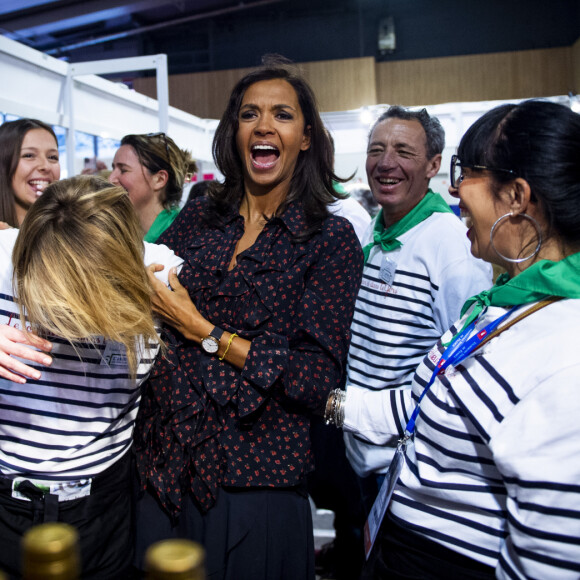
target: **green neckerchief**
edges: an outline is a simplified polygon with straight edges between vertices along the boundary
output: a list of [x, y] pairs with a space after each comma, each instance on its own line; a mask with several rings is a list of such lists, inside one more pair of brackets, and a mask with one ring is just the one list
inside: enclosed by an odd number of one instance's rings
[[174, 221], [179, 213], [180, 209], [179, 207], [171, 207], [173, 208], [163, 210], [156, 218], [148, 231], [144, 237], [144, 241], [154, 243], [160, 236]]
[[462, 307], [461, 316], [465, 314], [471, 306], [475, 305], [464, 323], [463, 328], [467, 327], [473, 320], [477, 318], [484, 308], [490, 305], [495, 306], [508, 307], [535, 302], [553, 296], [568, 298], [580, 298], [580, 253], [575, 253], [559, 261], [542, 260], [532, 265], [510, 280], [508, 273], [501, 274], [492, 288], [468, 299]]
[[397, 238], [411, 229], [426, 219], [434, 213], [453, 213], [449, 206], [440, 195], [429, 189], [427, 193], [421, 201], [406, 215], [400, 220], [388, 228], [385, 228], [383, 216], [383, 210], [381, 209], [375, 219], [375, 223], [373, 231], [373, 241], [363, 248], [364, 260], [365, 265], [368, 260], [371, 250], [375, 244], [379, 244], [384, 251], [388, 252], [397, 249], [403, 245]]

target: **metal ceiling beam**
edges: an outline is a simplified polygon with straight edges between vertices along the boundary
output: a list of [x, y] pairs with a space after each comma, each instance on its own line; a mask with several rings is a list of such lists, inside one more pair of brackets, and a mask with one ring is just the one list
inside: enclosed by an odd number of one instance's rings
[[85, 26], [99, 22], [108, 21], [142, 11], [170, 4], [174, 5], [175, 1], [161, 0], [143, 0], [135, 2], [123, 2], [123, 0], [91, 0], [86, 2], [55, 8], [48, 7], [44, 10], [28, 15], [11, 18], [2, 18], [1, 27], [9, 32], [5, 36], [21, 39], [44, 35], [48, 35], [65, 30]]
[[0, 0], [0, 15], [9, 14], [26, 10], [32, 9], [47, 4], [54, 3], [54, 0], [19, 0], [18, 5], [15, 4], [14, 0]]
[[286, 0], [258, 0], [248, 4], [243, 3], [234, 7], [220, 9], [179, 18], [151, 25], [94, 38], [79, 42], [61, 46], [57, 48], [43, 51], [50, 55], [57, 55], [84, 47], [108, 42], [119, 39], [142, 34], [169, 27], [179, 25], [190, 22], [238, 12], [250, 8], [278, 3]]

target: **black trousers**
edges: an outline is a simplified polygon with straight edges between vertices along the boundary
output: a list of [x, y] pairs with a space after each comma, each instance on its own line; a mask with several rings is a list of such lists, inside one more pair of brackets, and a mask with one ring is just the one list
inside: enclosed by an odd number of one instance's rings
[[204, 546], [206, 553], [205, 567], [207, 580], [314, 580], [314, 548], [311, 509], [304, 488], [219, 488], [215, 505], [205, 514], [200, 511], [191, 496], [184, 496], [181, 515], [177, 524], [173, 525], [154, 495], [148, 492], [137, 501], [137, 543], [136, 554], [138, 567], [142, 568], [144, 554], [149, 545], [163, 539], [181, 537], [196, 541]]
[[[11, 497], [12, 489], [12, 480], [0, 477], [0, 569], [9, 574], [11, 578], [19, 578], [21, 574], [21, 539], [24, 532], [34, 525], [47, 521], [65, 522], [75, 527], [78, 533], [81, 561], [81, 579], [86, 580], [124, 580], [130, 576], [134, 541], [131, 474], [132, 470], [132, 453], [128, 452], [110, 468], [93, 479], [90, 495], [79, 499], [64, 501], [51, 505], [43, 500], [27, 501]], [[47, 509], [49, 517], [45, 518]]]
[[495, 569], [453, 551], [420, 535], [414, 533], [400, 526], [391, 519], [387, 513], [381, 527], [371, 554], [363, 570], [361, 580], [495, 580]]

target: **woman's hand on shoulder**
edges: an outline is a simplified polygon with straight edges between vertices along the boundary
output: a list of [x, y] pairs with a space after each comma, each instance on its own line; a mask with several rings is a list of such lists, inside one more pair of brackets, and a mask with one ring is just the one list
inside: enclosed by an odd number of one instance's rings
[[147, 267], [149, 278], [154, 290], [152, 301], [153, 311], [162, 317], [165, 322], [180, 332], [184, 337], [199, 343], [202, 337], [206, 336], [214, 326], [203, 318], [192, 301], [186, 288], [181, 285], [177, 277], [176, 268], [171, 268], [168, 276], [170, 287], [156, 278], [154, 273], [163, 269], [161, 264], [153, 264]]
[[27, 333], [7, 325], [0, 325], [0, 377], [19, 383], [26, 383], [26, 377], [37, 380], [42, 374], [38, 371], [13, 357], [18, 357], [36, 363], [48, 366], [52, 363], [52, 358], [46, 355], [53, 348], [51, 343], [31, 333]]

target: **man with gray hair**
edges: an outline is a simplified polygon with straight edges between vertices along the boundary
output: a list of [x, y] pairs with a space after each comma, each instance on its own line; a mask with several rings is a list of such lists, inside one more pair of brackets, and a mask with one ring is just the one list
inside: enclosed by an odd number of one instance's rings
[[471, 255], [465, 226], [453, 213], [442, 197], [429, 188], [429, 182], [439, 171], [445, 139], [443, 129], [438, 119], [430, 116], [426, 110], [412, 111], [393, 105], [378, 119], [370, 132], [366, 165], [368, 179], [374, 198], [382, 208], [372, 223], [363, 246], [365, 265], [351, 329], [352, 339], [348, 357], [346, 396], [343, 405], [345, 438], [348, 458], [357, 474], [374, 483], [386, 472], [394, 454], [396, 439], [390, 440], [386, 446], [371, 443], [382, 430], [382, 405], [390, 405], [391, 391], [409, 389], [415, 368], [434, 344], [459, 316], [461, 307], [467, 298], [491, 286], [491, 267]]

